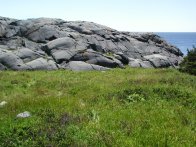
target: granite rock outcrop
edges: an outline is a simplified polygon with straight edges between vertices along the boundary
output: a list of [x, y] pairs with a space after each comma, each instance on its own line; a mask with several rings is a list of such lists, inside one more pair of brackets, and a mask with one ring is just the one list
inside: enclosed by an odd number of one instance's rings
[[126, 65], [133, 67], [154, 68], [177, 67], [182, 60], [183, 53], [176, 47], [170, 44], [154, 33], [141, 33], [121, 32], [111, 28], [91, 22], [79, 21], [64, 21], [60, 19], [40, 18], [36, 19], [18, 20], [4, 17], [0, 17], [0, 70], [55, 70], [59, 69], [82, 70], [105, 70], [117, 67], [122, 68]]

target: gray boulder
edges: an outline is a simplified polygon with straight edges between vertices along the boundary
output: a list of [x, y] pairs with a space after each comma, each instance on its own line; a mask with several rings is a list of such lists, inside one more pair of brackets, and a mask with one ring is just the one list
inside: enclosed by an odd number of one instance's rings
[[59, 48], [68, 49], [72, 48], [75, 44], [75, 42], [72, 38], [66, 37], [62, 38], [59, 38], [54, 40], [47, 43], [45, 47], [46, 47], [46, 49], [50, 50]]
[[131, 67], [135, 67], [139, 68], [137, 67], [148, 68], [153, 68], [154, 66], [151, 62], [147, 61], [143, 61], [140, 59], [135, 59], [129, 58], [130, 62], [129, 60], [129, 66]]
[[113, 57], [108, 56], [102, 53], [97, 52], [92, 50], [87, 50], [82, 52], [81, 52], [75, 55], [71, 60], [78, 61], [84, 61], [90, 64], [93, 64], [102, 66], [110, 68], [121, 67], [123, 67], [123, 64], [117, 59]]
[[25, 66], [22, 60], [23, 59], [21, 59], [13, 53], [10, 51], [2, 49], [0, 49], [0, 60], [1, 68], [4, 69], [9, 69], [16, 70], [27, 69], [27, 66]]
[[116, 59], [117, 60], [113, 59], [113, 61], [111, 57], [111, 59], [109, 58], [107, 58], [103, 56], [99, 57], [97, 57], [87, 61], [87, 63], [98, 65], [110, 68], [120, 67], [124, 67], [123, 66], [120, 61]]
[[31, 50], [31, 49], [26, 48], [22, 48], [20, 49], [16, 50], [18, 51], [12, 52], [25, 62], [29, 62], [38, 58], [44, 55], [36, 51]]
[[153, 54], [155, 55], [151, 55], [145, 56], [143, 57], [152, 63], [154, 67], [174, 67], [173, 63], [171, 63], [167, 56], [165, 56], [158, 54]]
[[32, 61], [25, 64], [28, 66], [28, 69], [33, 70], [54, 70], [58, 69], [58, 68], [55, 62], [51, 60], [48, 60], [43, 58], [39, 58], [37, 59]]
[[69, 61], [71, 57], [72, 58], [77, 52], [73, 50], [69, 51], [70, 50], [58, 50], [54, 52], [53, 51], [52, 55], [56, 62], [58, 63], [62, 63], [64, 61]]
[[63, 67], [66, 69], [67, 69], [75, 71], [82, 71], [97, 70], [106, 70], [110, 69], [105, 67], [92, 64], [90, 64], [80, 61], [71, 61]]

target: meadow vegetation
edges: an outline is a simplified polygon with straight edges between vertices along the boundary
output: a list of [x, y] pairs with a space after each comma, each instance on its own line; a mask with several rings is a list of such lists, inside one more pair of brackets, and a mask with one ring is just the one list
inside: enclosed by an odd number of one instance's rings
[[[56, 71], [4, 71], [0, 72], [0, 102], [5, 100], [8, 104], [0, 108], [0, 147], [17, 146], [86, 146], [145, 146], [196, 146], [196, 140], [196, 77], [188, 74], [182, 73], [174, 69], [141, 69], [127, 68], [125, 69], [116, 69], [103, 72], [98, 71], [80, 72], [66, 71], [62, 70]], [[32, 116], [28, 118], [16, 118], [16, 114], [29, 110]]]

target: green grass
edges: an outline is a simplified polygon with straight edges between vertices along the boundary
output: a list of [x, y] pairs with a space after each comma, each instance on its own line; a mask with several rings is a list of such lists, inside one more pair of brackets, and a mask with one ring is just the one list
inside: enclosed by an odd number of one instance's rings
[[[126, 69], [116, 69], [104, 72], [95, 71], [85, 72], [59, 71], [6, 71], [0, 72], [0, 101], [8, 101], [7, 105], [0, 109], [0, 147], [19, 146], [88, 146], [150, 146], [196, 146], [196, 77], [187, 74], [181, 73], [173, 69], [134, 69], [128, 68]], [[16, 115], [25, 111], [30, 111], [33, 117], [21, 119], [15, 117]]]

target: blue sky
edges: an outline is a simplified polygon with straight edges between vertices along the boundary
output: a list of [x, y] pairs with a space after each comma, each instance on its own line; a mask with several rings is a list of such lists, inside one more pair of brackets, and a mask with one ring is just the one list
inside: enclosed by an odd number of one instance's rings
[[19, 19], [34, 18], [41, 17], [60, 18], [66, 20], [79, 20], [90, 21], [105, 25], [122, 31], [160, 32], [196, 32], [196, 0], [0, 0], [0, 16], [15, 18]]

